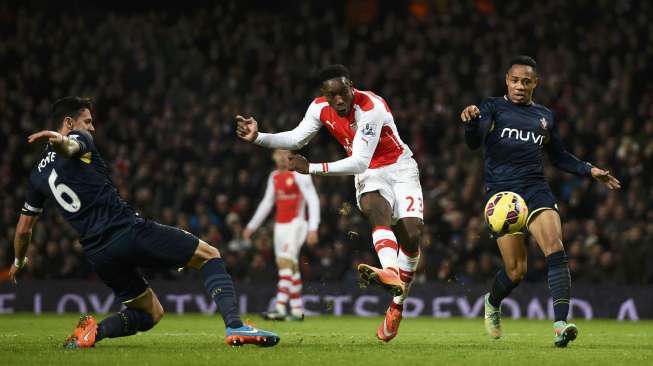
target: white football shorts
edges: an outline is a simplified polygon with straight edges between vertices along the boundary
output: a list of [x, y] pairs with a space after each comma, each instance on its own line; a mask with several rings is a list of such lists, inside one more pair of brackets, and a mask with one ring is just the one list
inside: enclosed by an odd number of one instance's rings
[[298, 256], [302, 246], [306, 240], [308, 232], [308, 224], [305, 219], [298, 217], [287, 223], [276, 223], [274, 227], [274, 249], [276, 258], [282, 258], [290, 260], [296, 263], [298, 262]]
[[423, 219], [423, 214], [424, 204], [417, 163], [413, 158], [401, 160], [393, 164], [374, 169], [368, 169], [363, 173], [355, 176], [355, 183], [357, 204], [360, 210], [360, 198], [365, 193], [377, 191], [388, 201], [392, 208], [393, 212], [393, 224], [399, 220], [408, 217], [415, 217]]

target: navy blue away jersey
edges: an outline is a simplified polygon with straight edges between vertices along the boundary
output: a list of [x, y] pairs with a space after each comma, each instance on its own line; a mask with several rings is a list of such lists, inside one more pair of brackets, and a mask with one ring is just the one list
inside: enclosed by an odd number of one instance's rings
[[25, 203], [21, 211], [24, 215], [37, 215], [42, 212], [45, 201], [52, 198], [64, 218], [80, 234], [80, 241], [86, 251], [95, 251], [101, 249], [106, 238], [116, 229], [134, 223], [136, 213], [119, 195], [117, 190], [109, 176], [107, 165], [98, 152], [89, 133], [84, 131], [73, 131], [67, 136], [78, 141], [81, 148], [74, 158], [67, 159], [59, 156], [50, 144], [47, 145], [42, 158], [33, 169], [30, 175]]
[[465, 124], [465, 140], [470, 148], [475, 149], [483, 144], [485, 151], [485, 183], [487, 189], [499, 187], [508, 189], [510, 186], [527, 184], [544, 181], [544, 156], [546, 152], [554, 166], [564, 171], [581, 176], [589, 176], [592, 165], [579, 160], [564, 149], [553, 113], [546, 107], [533, 103], [529, 105], [514, 104], [506, 96], [488, 98], [479, 106], [481, 116]]

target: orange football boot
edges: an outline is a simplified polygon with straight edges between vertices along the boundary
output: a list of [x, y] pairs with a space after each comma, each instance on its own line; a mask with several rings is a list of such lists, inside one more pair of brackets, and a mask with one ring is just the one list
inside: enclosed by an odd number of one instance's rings
[[405, 284], [401, 279], [398, 273], [398, 270], [391, 268], [380, 269], [366, 264], [359, 264], [358, 269], [361, 280], [367, 283], [373, 282], [376, 283], [388, 291], [394, 296], [402, 296], [406, 290]]
[[382, 323], [377, 330], [377, 338], [382, 341], [388, 342], [395, 338], [398, 333], [398, 329], [402, 318], [402, 311], [396, 307], [390, 306], [387, 311], [384, 319]]
[[95, 343], [98, 327], [95, 318], [91, 315], [82, 315], [79, 320], [76, 327], [71, 335], [67, 338], [64, 344], [64, 348], [72, 349], [79, 348], [86, 348], [93, 347]]

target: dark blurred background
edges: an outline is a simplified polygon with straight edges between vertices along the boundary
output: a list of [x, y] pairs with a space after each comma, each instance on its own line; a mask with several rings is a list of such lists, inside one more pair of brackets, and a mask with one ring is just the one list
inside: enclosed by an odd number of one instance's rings
[[[28, 146], [26, 136], [50, 125], [48, 118], [51, 102], [68, 94], [95, 98], [96, 144], [109, 164], [121, 195], [145, 216], [189, 230], [220, 249], [236, 282], [276, 281], [270, 226], [260, 230], [251, 243], [243, 241], [240, 232], [256, 207], [272, 164], [270, 151], [236, 140], [233, 117], [237, 113], [256, 116], [262, 131], [273, 132], [294, 128], [317, 93], [314, 75], [322, 65], [338, 62], [348, 65], [357, 88], [374, 91], [388, 100], [403, 139], [410, 145], [420, 166], [425, 202], [426, 233], [418, 281], [483, 282], [490, 279], [500, 264], [497, 247], [489, 238], [482, 221], [482, 155], [465, 147], [458, 115], [464, 106], [504, 92], [505, 63], [516, 54], [527, 54], [537, 58], [541, 80], [534, 99], [555, 111], [567, 148], [581, 158], [608, 169], [622, 181], [623, 190], [609, 193], [602, 185], [546, 167], [550, 183], [559, 200], [566, 245], [574, 282], [653, 284], [653, 82], [653, 7], [648, 1], [563, 1], [530, 2], [481, 0], [280, 2], [242, 0], [214, 2], [179, 2], [172, 8], [153, 2], [97, 5], [86, 1], [0, 3], [0, 215], [0, 269], [7, 269], [13, 260], [14, 226], [23, 203], [27, 174], [40, 156], [42, 146]], [[345, 215], [347, 205], [355, 205], [352, 177], [315, 177], [322, 210], [319, 246], [303, 248], [301, 262], [305, 281], [353, 281], [357, 262], [375, 263], [367, 224], [355, 209]], [[25, 278], [92, 278], [75, 235], [50, 204], [37, 225], [29, 253], [30, 261]], [[302, 152], [314, 161], [337, 160], [345, 153], [324, 129]], [[543, 256], [531, 239], [527, 281], [544, 281], [546, 272]], [[171, 278], [192, 276], [169, 271], [150, 270], [148, 278]]]

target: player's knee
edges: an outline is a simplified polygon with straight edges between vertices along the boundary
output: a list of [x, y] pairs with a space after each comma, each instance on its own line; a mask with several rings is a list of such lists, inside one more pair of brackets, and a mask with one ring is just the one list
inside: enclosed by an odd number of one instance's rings
[[220, 257], [220, 253], [218, 249], [212, 246], [209, 246], [207, 252], [207, 259], [219, 258]]
[[153, 324], [152, 326], [156, 325], [163, 317], [164, 315], [164, 311], [163, 307], [159, 305], [157, 309], [151, 313]]
[[527, 265], [526, 261], [517, 260], [506, 265], [506, 273], [510, 279], [514, 282], [520, 282], [526, 275]]
[[509, 278], [514, 282], [519, 282], [523, 279], [526, 274], [527, 270], [527, 265], [526, 261], [517, 261], [506, 267], [506, 272]]
[[561, 239], [557, 237], [553, 237], [549, 238], [545, 238], [544, 243], [542, 243], [543, 251], [545, 256], [548, 256], [554, 253], [564, 250], [564, 248]]
[[417, 251], [420, 247], [421, 239], [423, 235], [423, 230], [424, 226], [420, 223], [411, 228], [411, 230], [407, 232], [408, 246], [407, 244], [406, 248], [412, 251]]
[[194, 256], [199, 260], [203, 260], [204, 261], [215, 258], [220, 258], [220, 253], [218, 249], [200, 240], [200, 244], [197, 249]]
[[369, 221], [372, 226], [389, 226], [391, 219], [383, 210], [382, 208], [375, 205], [371, 205], [366, 208], [363, 212], [366, 217], [367, 217]]
[[290, 269], [294, 271], [294, 263], [291, 261], [287, 259], [283, 258], [278, 258], [276, 262], [279, 269]]
[[164, 315], [164, 311], [163, 307], [160, 302], [156, 299], [149, 312], [152, 318], [152, 327], [158, 323], [161, 320]]

